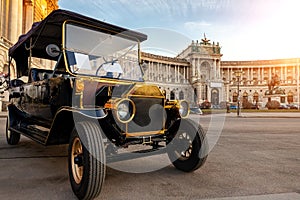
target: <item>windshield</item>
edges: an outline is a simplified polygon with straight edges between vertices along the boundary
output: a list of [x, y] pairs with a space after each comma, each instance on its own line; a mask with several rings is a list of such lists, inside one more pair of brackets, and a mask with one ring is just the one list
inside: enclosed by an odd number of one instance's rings
[[65, 31], [66, 29], [65, 40], [65, 50], [69, 69], [72, 73], [106, 78], [123, 79], [129, 80], [142, 81], [142, 72], [139, 65], [138, 48], [138, 41], [133, 38], [129, 39], [125, 37], [126, 33], [114, 35], [107, 33], [97, 31], [72, 24], [66, 24]]

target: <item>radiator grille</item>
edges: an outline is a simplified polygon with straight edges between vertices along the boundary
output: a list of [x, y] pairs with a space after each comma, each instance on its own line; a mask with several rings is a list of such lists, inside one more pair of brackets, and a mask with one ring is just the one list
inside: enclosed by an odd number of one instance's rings
[[135, 103], [136, 107], [136, 113], [133, 119], [128, 125], [128, 131], [129, 133], [138, 132], [160, 131], [163, 127], [164, 121], [164, 113], [165, 113], [163, 105], [164, 99], [160, 98], [150, 98], [132, 97], [131, 100]]

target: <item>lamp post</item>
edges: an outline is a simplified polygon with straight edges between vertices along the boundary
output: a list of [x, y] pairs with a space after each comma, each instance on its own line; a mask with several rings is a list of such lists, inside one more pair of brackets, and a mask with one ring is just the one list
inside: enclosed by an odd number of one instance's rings
[[237, 94], [238, 92], [237, 105], [238, 103], [237, 110], [237, 115], [239, 118], [240, 114], [240, 93], [239, 88], [240, 82], [240, 78], [242, 74], [242, 71], [240, 70], [238, 70], [234, 72], [236, 77], [237, 77], [237, 92], [238, 90]]

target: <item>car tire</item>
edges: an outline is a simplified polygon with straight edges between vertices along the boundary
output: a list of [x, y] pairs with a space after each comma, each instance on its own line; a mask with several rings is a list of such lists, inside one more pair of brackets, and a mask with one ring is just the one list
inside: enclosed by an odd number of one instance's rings
[[169, 158], [175, 167], [180, 170], [186, 172], [190, 172], [195, 170], [202, 166], [205, 162], [207, 158], [208, 154], [208, 143], [204, 132], [201, 126], [188, 119], [183, 119], [185, 120], [181, 120], [179, 128], [175, 136], [172, 140], [167, 146], [167, 151]]
[[78, 199], [92, 199], [96, 197], [100, 194], [102, 187], [104, 183], [106, 172], [106, 167], [105, 163], [106, 161], [105, 153], [104, 144], [100, 128], [98, 124], [87, 121], [76, 123], [76, 127], [72, 132], [70, 142], [68, 150], [68, 164], [69, 176], [72, 189], [74, 193]]
[[6, 128], [6, 139], [8, 144], [11, 145], [17, 145], [19, 143], [20, 139], [20, 133], [18, 133], [14, 131], [9, 130], [10, 124], [10, 119], [11, 118], [7, 117]]

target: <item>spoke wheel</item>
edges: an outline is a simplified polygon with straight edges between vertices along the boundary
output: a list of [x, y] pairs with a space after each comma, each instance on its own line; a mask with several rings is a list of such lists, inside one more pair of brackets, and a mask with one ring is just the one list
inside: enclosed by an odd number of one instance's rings
[[[179, 148], [175, 150], [176, 156], [181, 160], [186, 160], [191, 156], [193, 148], [192, 139], [186, 132], [182, 132], [184, 133], [178, 133], [178, 135], [177, 142], [179, 146], [178, 146]], [[181, 147], [183, 148], [180, 148]]]
[[188, 172], [193, 171], [197, 169], [202, 166], [205, 162], [207, 157], [208, 144], [203, 130], [200, 125], [195, 124], [193, 121], [186, 119], [185, 120], [181, 120], [179, 128], [176, 133], [174, 138], [168, 143], [167, 148], [167, 152], [170, 159], [174, 166], [178, 169], [182, 171]]

